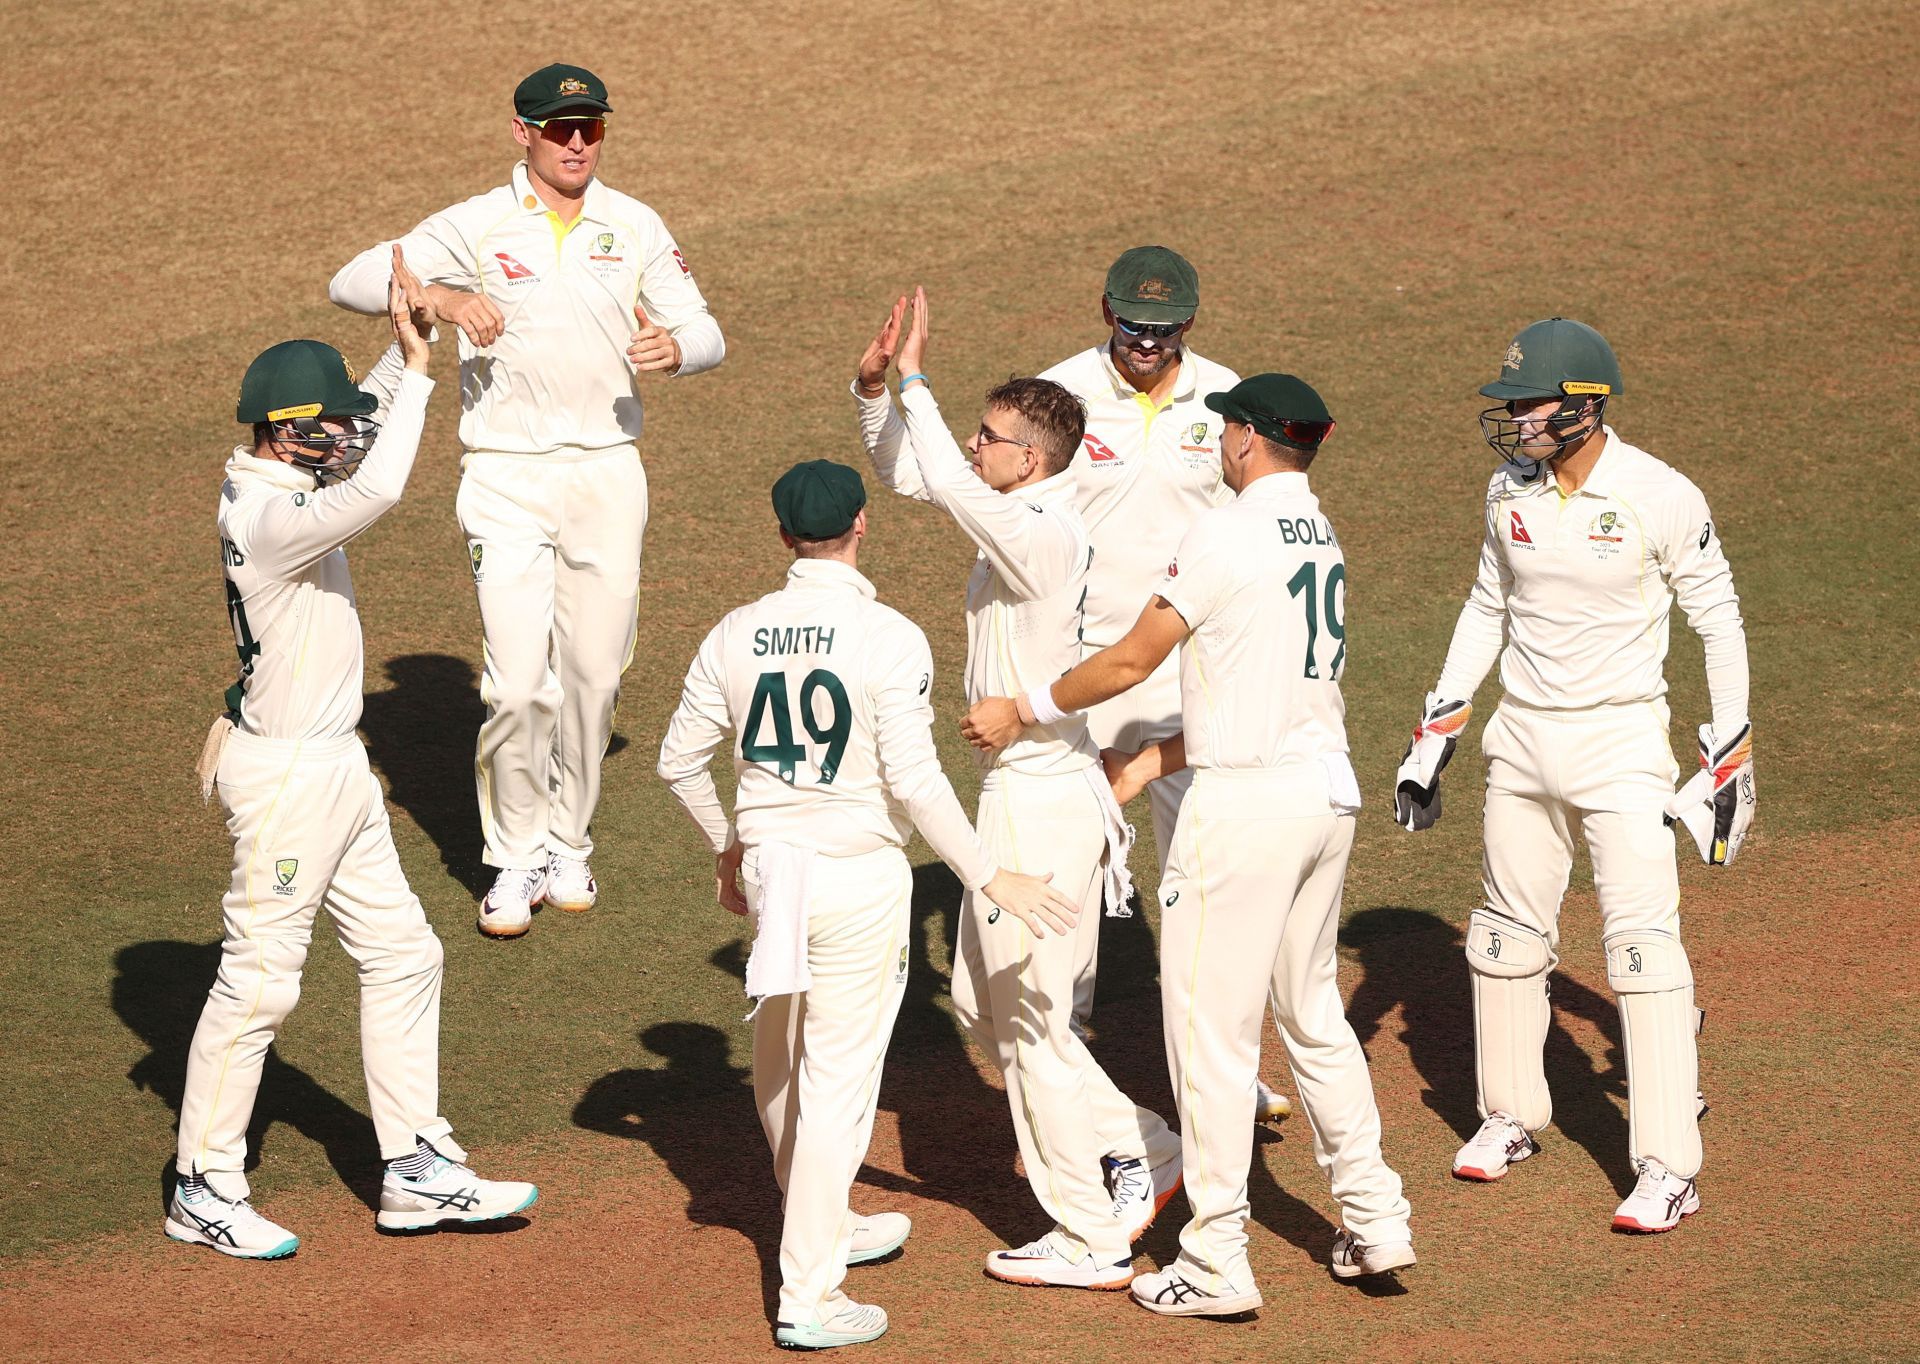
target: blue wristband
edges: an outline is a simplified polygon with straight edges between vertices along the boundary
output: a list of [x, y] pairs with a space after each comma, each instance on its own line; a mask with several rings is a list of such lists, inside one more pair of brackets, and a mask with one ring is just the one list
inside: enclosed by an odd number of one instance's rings
[[899, 382], [899, 390], [903, 395], [908, 384], [916, 380], [921, 382], [931, 389], [930, 381], [924, 373], [915, 373], [910, 375], [903, 376]]

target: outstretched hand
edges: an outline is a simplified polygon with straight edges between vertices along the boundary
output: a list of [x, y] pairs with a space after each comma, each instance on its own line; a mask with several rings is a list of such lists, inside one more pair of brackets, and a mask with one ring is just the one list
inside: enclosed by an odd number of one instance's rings
[[420, 282], [406, 264], [400, 243], [392, 246], [392, 271], [389, 282], [388, 299], [389, 317], [407, 369], [424, 373], [428, 367], [429, 348], [425, 336], [433, 328], [435, 315]]
[[900, 343], [897, 358], [898, 371], [904, 377], [923, 373], [929, 326], [928, 303], [924, 286], [916, 286], [913, 298], [912, 319]]
[[903, 318], [908, 300], [903, 293], [896, 299], [883, 326], [867, 347], [859, 363], [856, 379], [861, 392], [865, 397], [874, 398], [884, 395], [886, 374], [899, 341]]
[[636, 301], [633, 310], [638, 327], [625, 354], [637, 372], [677, 372], [682, 358], [680, 346], [670, 333], [649, 318], [641, 302]]

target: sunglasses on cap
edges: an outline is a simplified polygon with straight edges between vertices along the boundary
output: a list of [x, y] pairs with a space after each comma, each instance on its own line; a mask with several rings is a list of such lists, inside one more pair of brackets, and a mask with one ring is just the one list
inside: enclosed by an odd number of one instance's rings
[[1130, 337], [1147, 337], [1158, 340], [1168, 340], [1179, 334], [1186, 324], [1185, 322], [1175, 322], [1159, 324], [1132, 321], [1115, 315], [1115, 324], [1122, 333]]
[[1277, 423], [1282, 439], [1287, 443], [1305, 450], [1317, 449], [1331, 433], [1335, 425], [1333, 421], [1321, 422], [1288, 419]]
[[605, 121], [603, 116], [568, 115], [550, 117], [545, 119], [521, 118], [524, 124], [539, 131], [548, 140], [563, 144], [570, 142], [577, 132], [588, 145], [599, 142], [604, 137]]

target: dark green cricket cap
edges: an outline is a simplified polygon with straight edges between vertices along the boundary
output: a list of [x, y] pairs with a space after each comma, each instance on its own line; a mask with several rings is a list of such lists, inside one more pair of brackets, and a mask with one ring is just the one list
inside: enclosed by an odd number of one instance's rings
[[796, 539], [827, 540], [836, 538], [849, 530], [868, 499], [861, 476], [850, 467], [822, 459], [797, 463], [778, 479], [772, 488], [772, 503], [781, 528]]
[[377, 397], [360, 389], [351, 370], [341, 353], [326, 343], [305, 339], [282, 342], [264, 351], [246, 368], [235, 413], [238, 422], [251, 423], [323, 416], [369, 416], [378, 408]]
[[1199, 301], [1197, 271], [1184, 257], [1162, 245], [1135, 247], [1123, 253], [1112, 265], [1106, 279], [1104, 297], [1115, 315], [1129, 321], [1159, 324], [1187, 321], [1195, 314]]
[[585, 108], [610, 112], [605, 84], [595, 75], [582, 67], [561, 63], [554, 63], [535, 71], [520, 82], [514, 93], [514, 111], [522, 118], [542, 118], [567, 108]]
[[1276, 373], [1263, 373], [1243, 379], [1231, 389], [1206, 395], [1205, 406], [1230, 420], [1250, 425], [1263, 436], [1294, 449], [1318, 449], [1318, 442], [1306, 444], [1287, 437], [1284, 423], [1311, 423], [1332, 427], [1333, 420], [1322, 398], [1309, 384], [1295, 376]]
[[1478, 390], [1483, 396], [1502, 401], [1586, 395], [1611, 396], [1622, 392], [1622, 375], [1616, 356], [1608, 343], [1596, 329], [1575, 320], [1556, 317], [1538, 321], [1521, 330], [1508, 345], [1499, 378]]

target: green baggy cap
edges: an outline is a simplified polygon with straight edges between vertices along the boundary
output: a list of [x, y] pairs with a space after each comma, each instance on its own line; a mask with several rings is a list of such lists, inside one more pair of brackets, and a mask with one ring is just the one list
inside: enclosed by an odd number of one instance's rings
[[555, 62], [524, 78], [514, 91], [514, 111], [522, 118], [543, 118], [565, 108], [589, 108], [604, 112], [610, 112], [605, 84], [596, 76], [582, 67]]
[[1507, 347], [1499, 379], [1480, 388], [1481, 395], [1503, 402], [1517, 400], [1583, 395], [1613, 396], [1623, 391], [1619, 363], [1607, 341], [1592, 327], [1574, 320], [1556, 317], [1535, 322], [1518, 333]]
[[324, 416], [370, 416], [379, 406], [375, 395], [361, 391], [342, 354], [326, 343], [305, 339], [282, 342], [261, 353], [248, 367], [242, 381], [235, 417], [239, 422], [252, 423]]
[[1199, 300], [1197, 272], [1185, 258], [1168, 248], [1156, 245], [1131, 248], [1118, 258], [1108, 272], [1104, 296], [1115, 315], [1128, 321], [1161, 324], [1186, 321], [1195, 314]]
[[772, 489], [772, 504], [781, 528], [796, 539], [827, 540], [836, 538], [849, 530], [868, 500], [860, 474], [848, 467], [822, 459], [797, 463], [778, 479]]
[[1230, 420], [1250, 425], [1263, 436], [1294, 449], [1311, 450], [1318, 448], [1318, 442], [1307, 444], [1286, 435], [1285, 423], [1310, 423], [1332, 427], [1333, 420], [1324, 402], [1316, 390], [1296, 376], [1277, 373], [1263, 373], [1246, 378], [1231, 389], [1206, 395], [1205, 406]]

